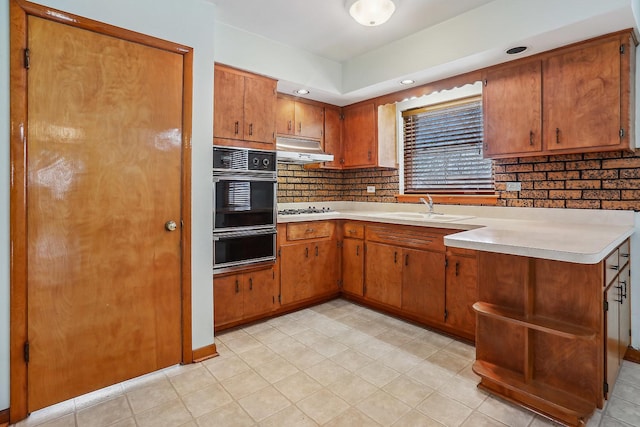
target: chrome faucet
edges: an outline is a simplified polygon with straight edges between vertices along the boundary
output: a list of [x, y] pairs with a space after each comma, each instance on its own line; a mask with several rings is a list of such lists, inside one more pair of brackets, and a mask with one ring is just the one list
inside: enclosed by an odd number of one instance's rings
[[429, 194], [426, 194], [427, 198], [428, 198], [428, 202], [423, 198], [418, 199], [421, 201], [419, 202], [421, 202], [428, 206], [428, 212], [429, 214], [433, 214], [433, 207], [434, 203], [433, 200]]

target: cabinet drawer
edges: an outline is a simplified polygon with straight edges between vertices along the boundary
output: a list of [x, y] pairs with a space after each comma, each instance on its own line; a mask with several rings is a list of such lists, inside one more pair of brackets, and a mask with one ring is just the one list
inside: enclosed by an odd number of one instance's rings
[[605, 260], [604, 266], [605, 270], [605, 280], [604, 287], [608, 286], [616, 276], [619, 270], [620, 265], [619, 264], [619, 250], [617, 249], [611, 253]]
[[460, 248], [452, 247], [447, 247], [446, 250], [447, 255], [453, 255], [469, 257], [477, 257], [477, 250], [471, 249]]
[[334, 223], [327, 221], [315, 221], [311, 222], [307, 222], [291, 223], [287, 224], [286, 236], [288, 241], [295, 240], [300, 240], [317, 238], [330, 237], [332, 236], [334, 228]]
[[369, 241], [385, 243], [395, 246], [400, 246], [419, 249], [426, 249], [444, 252], [445, 249], [443, 236], [450, 233], [445, 230], [433, 228], [402, 226], [391, 227], [387, 226], [372, 226], [366, 227], [366, 239]]
[[364, 225], [359, 223], [351, 222], [344, 222], [343, 225], [343, 233], [344, 237], [351, 238], [364, 239]]
[[618, 264], [621, 270], [629, 261], [630, 257], [630, 242], [628, 238], [626, 241], [621, 244], [618, 248]]

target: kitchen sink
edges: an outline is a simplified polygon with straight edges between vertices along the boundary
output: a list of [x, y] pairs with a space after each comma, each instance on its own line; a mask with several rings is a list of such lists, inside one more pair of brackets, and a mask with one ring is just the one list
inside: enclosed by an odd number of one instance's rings
[[373, 216], [382, 218], [401, 219], [422, 221], [443, 222], [449, 222], [473, 218], [473, 216], [463, 215], [440, 214], [434, 213], [434, 214], [415, 212], [383, 212], [379, 213], [370, 214]]

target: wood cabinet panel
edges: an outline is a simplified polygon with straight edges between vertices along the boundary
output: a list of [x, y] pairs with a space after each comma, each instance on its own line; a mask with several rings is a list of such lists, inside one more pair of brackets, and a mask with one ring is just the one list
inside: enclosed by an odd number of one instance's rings
[[339, 255], [337, 241], [332, 239], [315, 242], [313, 250], [314, 256], [312, 268], [313, 272], [313, 296], [316, 296], [339, 291], [338, 283], [339, 279]]
[[244, 117], [244, 95], [245, 89], [244, 85], [245, 81], [244, 77], [235, 73], [226, 70], [222, 68], [216, 67], [214, 75], [214, 137], [218, 138], [235, 139], [242, 139], [243, 135]]
[[313, 294], [311, 289], [313, 269], [309, 266], [310, 261], [309, 257], [313, 255], [309, 244], [301, 244], [285, 245], [280, 247], [280, 268], [281, 304], [285, 305], [309, 298]]
[[402, 309], [423, 318], [436, 322], [443, 323], [445, 319], [445, 253], [434, 252], [411, 249], [402, 249]]
[[485, 75], [485, 85], [483, 93], [485, 156], [489, 156], [538, 152], [542, 149], [542, 102], [541, 61], [532, 61], [520, 65], [489, 70]]
[[342, 114], [339, 109], [329, 108], [325, 108], [324, 125], [324, 135], [323, 146], [326, 153], [334, 155], [334, 160], [331, 162], [326, 162], [322, 164], [322, 168], [340, 168], [343, 162], [342, 143]]
[[243, 277], [244, 282], [243, 293], [244, 293], [243, 302], [243, 314], [245, 318], [248, 318], [268, 313], [274, 310], [275, 306], [275, 275], [273, 269], [271, 268], [247, 273]]
[[454, 255], [450, 253], [447, 254], [447, 262], [445, 282], [446, 284], [445, 299], [446, 317], [446, 323], [457, 330], [467, 333], [471, 336], [475, 336], [476, 322], [476, 316], [472, 306], [478, 299], [477, 283], [478, 271], [478, 261], [474, 250], [473, 253], [467, 256]]
[[605, 299], [607, 306], [605, 321], [606, 336], [605, 343], [605, 352], [606, 380], [613, 388], [613, 383], [618, 374], [621, 360], [619, 356], [620, 346], [620, 326], [619, 322], [620, 310], [620, 291], [613, 282], [605, 291]]
[[343, 242], [342, 255], [342, 291], [354, 295], [363, 296], [364, 262], [364, 240], [344, 238]]
[[245, 77], [244, 105], [244, 140], [270, 144], [275, 144], [275, 126], [276, 104], [276, 82], [269, 79]]
[[295, 133], [297, 136], [321, 140], [323, 136], [324, 122], [324, 108], [319, 106], [300, 102], [295, 102]]
[[347, 107], [343, 109], [344, 118], [343, 123], [343, 152], [344, 160], [343, 167], [347, 168], [354, 167], [359, 167], [376, 166], [377, 157], [377, 151], [376, 147], [377, 137], [376, 113], [375, 104], [372, 102], [357, 105], [352, 107]]
[[295, 119], [295, 101], [291, 99], [279, 97], [278, 95], [277, 100], [276, 125], [276, 131], [278, 135], [294, 135], [295, 133], [294, 127]]
[[214, 295], [214, 326], [218, 327], [241, 320], [243, 316], [243, 296], [240, 282], [241, 278], [237, 275], [231, 275], [222, 277], [214, 277], [213, 285]]
[[402, 301], [402, 249], [394, 246], [371, 242], [367, 242], [366, 247], [365, 283], [365, 298], [395, 307], [400, 308]]
[[335, 227], [335, 223], [328, 221], [321, 222], [317, 221], [308, 221], [310, 222], [289, 223], [287, 226], [286, 236], [288, 241], [308, 239], [314, 239], [326, 237], [332, 237]]
[[599, 146], [616, 146], [620, 144], [620, 120], [621, 114], [620, 91], [621, 84], [620, 61], [620, 39], [615, 39], [587, 44], [580, 48], [552, 56], [544, 62], [543, 83], [544, 90], [543, 107], [544, 134], [545, 146], [547, 150], [558, 150], [584, 148]]

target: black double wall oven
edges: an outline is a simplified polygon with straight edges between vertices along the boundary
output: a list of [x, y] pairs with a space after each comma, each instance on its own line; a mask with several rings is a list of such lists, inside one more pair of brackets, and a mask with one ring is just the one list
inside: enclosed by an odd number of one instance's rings
[[221, 272], [233, 267], [262, 262], [275, 261], [276, 251], [276, 222], [277, 214], [276, 189], [277, 185], [276, 158], [274, 151], [213, 146], [213, 215], [214, 273]]

